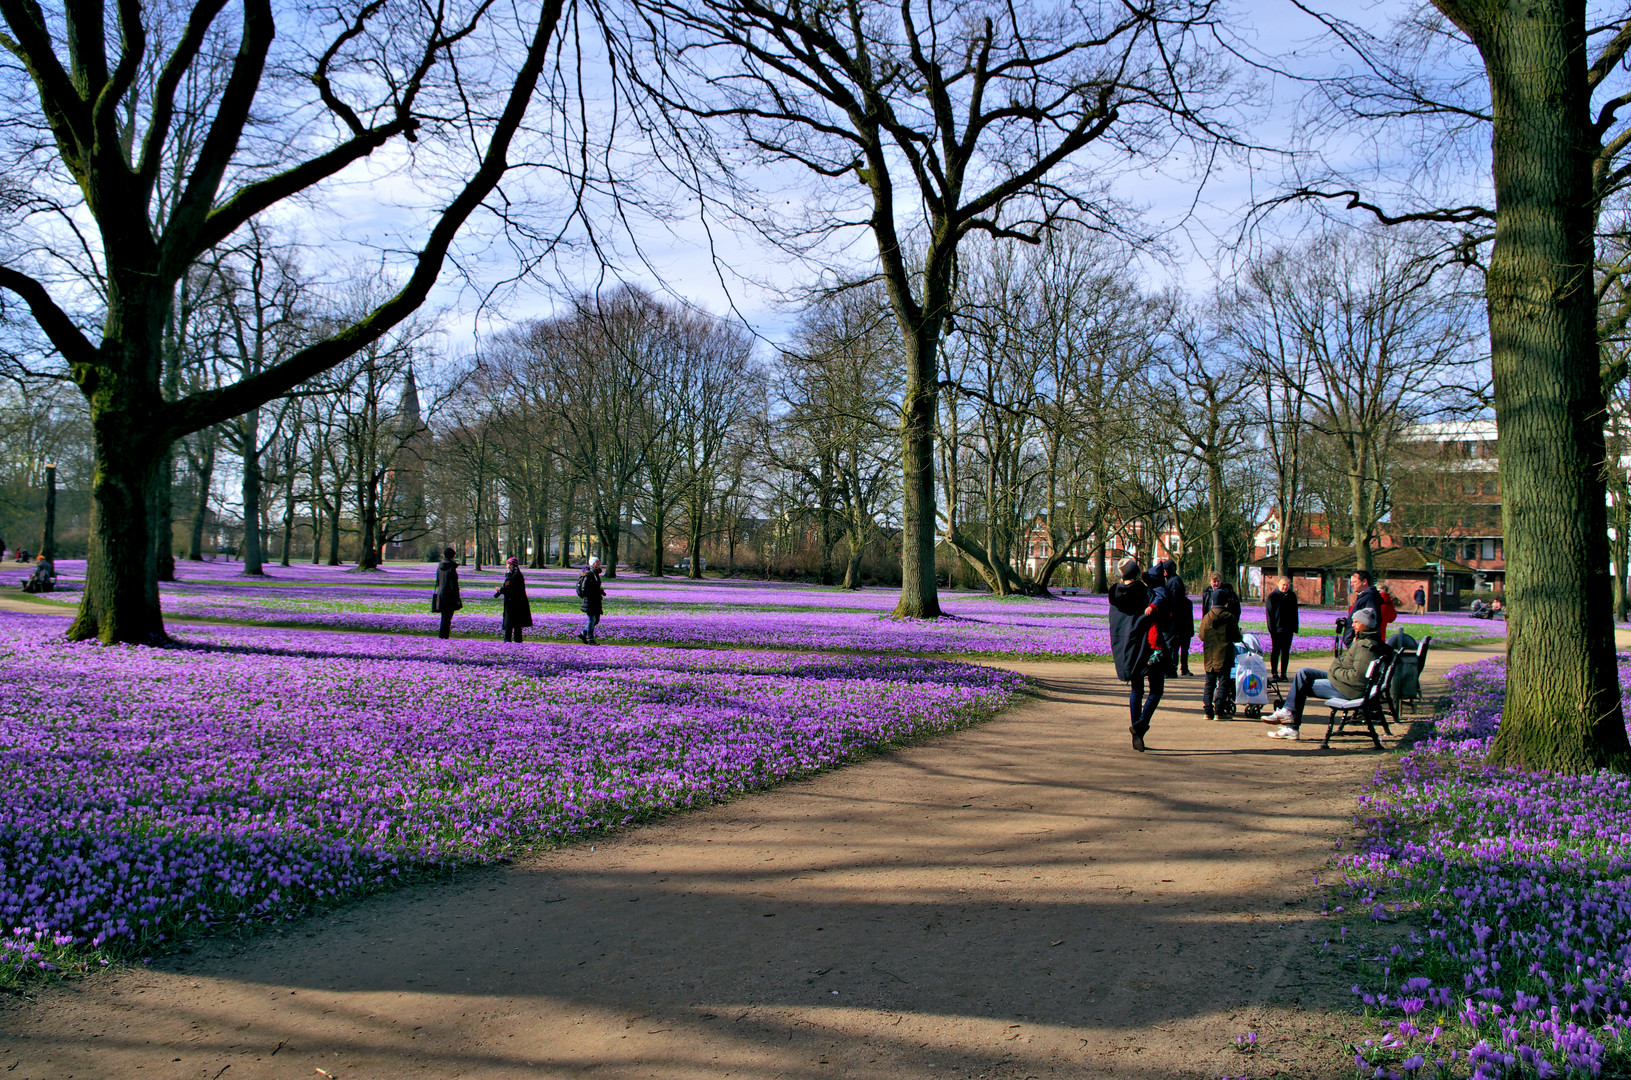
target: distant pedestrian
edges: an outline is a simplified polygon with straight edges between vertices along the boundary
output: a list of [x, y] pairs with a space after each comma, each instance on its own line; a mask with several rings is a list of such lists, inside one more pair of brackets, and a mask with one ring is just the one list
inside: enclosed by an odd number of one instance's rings
[[1424, 587], [1418, 586], [1415, 591], [1413, 597], [1416, 609], [1416, 614], [1420, 615], [1425, 612], [1427, 596]]
[[1174, 576], [1167, 585], [1174, 598], [1175, 608], [1174, 635], [1179, 651], [1180, 675], [1190, 677], [1189, 654], [1195, 634], [1195, 620], [1194, 603], [1189, 598], [1186, 585], [1180, 577]]
[[534, 625], [523, 575], [517, 558], [513, 556], [506, 560], [506, 576], [493, 597], [503, 597], [503, 625], [504, 641], [522, 642], [524, 629]]
[[1271, 675], [1276, 679], [1286, 678], [1293, 639], [1299, 628], [1299, 604], [1290, 579], [1282, 576], [1278, 581], [1276, 589], [1270, 593], [1266, 601], [1266, 621], [1271, 643], [1270, 665]]
[[458, 579], [458, 566], [454, 549], [449, 547], [444, 549], [443, 558], [437, 569], [436, 582], [432, 598], [432, 611], [440, 614], [439, 638], [449, 639], [453, 613], [462, 607]]
[[1204, 705], [1204, 714], [1207, 719], [1214, 719], [1227, 701], [1232, 689], [1230, 679], [1235, 657], [1234, 643], [1243, 640], [1238, 619], [1229, 611], [1225, 598], [1215, 592], [1213, 608], [1204, 614], [1200, 623], [1200, 636], [1203, 647], [1203, 660], [1206, 679]]
[[576, 590], [580, 600], [580, 607], [586, 618], [585, 629], [577, 636], [586, 644], [592, 645], [597, 644], [595, 631], [603, 612], [603, 599], [605, 594], [600, 575], [602, 564], [599, 557], [592, 558], [578, 580]]

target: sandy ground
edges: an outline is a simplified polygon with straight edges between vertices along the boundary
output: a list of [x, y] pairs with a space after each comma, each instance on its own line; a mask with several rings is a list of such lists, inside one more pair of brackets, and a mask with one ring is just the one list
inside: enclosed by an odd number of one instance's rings
[[[1199, 717], [1199, 678], [1175, 680], [1142, 756], [1130, 750], [1123, 692], [1108, 664], [1020, 664], [1040, 681], [1041, 694], [990, 723], [736, 801], [607, 838], [369, 900], [249, 939], [209, 941], [153, 964], [41, 989], [0, 1006], [0, 1077], [35, 1078], [559, 1077], [768, 1078], [1089, 1077], [1352, 1076], [1342, 1040], [1359, 1034], [1344, 976], [1310, 944], [1331, 934], [1310, 883], [1351, 823], [1354, 794], [1385, 758], [1359, 739], [1320, 752], [1315, 742], [1275, 743], [1258, 721], [1208, 722]], [[1435, 653], [1434, 673], [1495, 647]], [[1235, 1038], [1256, 1031], [1257, 1051], [1242, 1055]]]

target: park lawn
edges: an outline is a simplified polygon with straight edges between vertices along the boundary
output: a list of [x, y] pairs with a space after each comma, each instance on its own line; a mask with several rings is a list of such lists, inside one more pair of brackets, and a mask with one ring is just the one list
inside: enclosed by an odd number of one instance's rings
[[[897, 621], [890, 616], [897, 597], [889, 590], [848, 591], [833, 587], [711, 579], [696, 581], [638, 576], [610, 581], [605, 616], [598, 633], [604, 642], [699, 647], [752, 648], [1055, 660], [1103, 658], [1110, 654], [1107, 599], [1097, 596], [1063, 598], [993, 597], [987, 594], [947, 593], [941, 598], [947, 617], [930, 622]], [[420, 568], [363, 575], [327, 568], [300, 568], [289, 584], [270, 589], [261, 580], [223, 572], [220, 564], [185, 565], [178, 572], [183, 580], [160, 587], [165, 611], [169, 617], [426, 636], [437, 632], [438, 620], [429, 610], [429, 579]], [[571, 641], [583, 627], [571, 571], [531, 571], [528, 578], [537, 639]], [[500, 604], [490, 597], [500, 574], [463, 575], [464, 607], [453, 620], [456, 636], [501, 636]], [[1410, 617], [1397, 626], [1418, 638], [1431, 635], [1441, 646], [1503, 637], [1506, 625], [1454, 616]], [[1321, 624], [1334, 613], [1309, 611], [1293, 651], [1313, 663], [1330, 651], [1330, 634]], [[63, 564], [64, 590], [51, 597], [64, 605], [74, 602], [75, 564]], [[1242, 626], [1266, 641], [1264, 624], [1249, 617]]]
[[[1361, 1076], [1377, 1068], [1407, 1076], [1624, 1076], [1631, 1072], [1631, 777], [1607, 772], [1578, 776], [1492, 768], [1484, 763], [1503, 705], [1506, 670], [1503, 656], [1451, 670], [1451, 708], [1438, 718], [1433, 736], [1404, 754], [1397, 769], [1384, 770], [1359, 805], [1365, 837], [1358, 851], [1339, 857], [1343, 908], [1386, 921], [1402, 918], [1413, 928], [1405, 939], [1370, 958], [1365, 985], [1355, 987], [1365, 1006], [1387, 1022], [1387, 1036], [1360, 1048]], [[1621, 692], [1631, 708], [1631, 656], [1621, 654]]]
[[627, 825], [827, 768], [909, 739], [987, 719], [1026, 690], [1024, 678], [992, 668], [897, 658], [543, 645], [520, 648], [497, 643], [228, 627], [180, 629], [174, 650], [67, 644], [55, 619], [0, 613], [0, 657], [11, 676], [0, 684], [0, 817], [0, 910], [9, 933], [0, 943], [0, 984], [157, 953], [212, 927], [267, 924], [412, 879]]

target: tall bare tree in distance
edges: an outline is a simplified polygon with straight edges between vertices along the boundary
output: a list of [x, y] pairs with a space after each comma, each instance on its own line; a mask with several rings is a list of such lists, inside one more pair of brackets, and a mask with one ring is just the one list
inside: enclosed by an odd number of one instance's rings
[[904, 375], [899, 424], [903, 479], [902, 592], [894, 613], [904, 618], [940, 615], [933, 553], [937, 539], [935, 431], [940, 343], [954, 299], [958, 247], [973, 233], [1034, 244], [1062, 221], [1077, 219], [1119, 231], [1131, 217], [1102, 196], [1107, 173], [1167, 153], [1180, 138], [1218, 135], [1207, 115], [1221, 80], [1204, 38], [1216, 13], [1208, 0], [1155, 0], [1142, 4], [1048, 6], [990, 0], [888, 4], [873, 0], [810, 4], [797, 0], [636, 0], [623, 68], [638, 84], [632, 97], [664, 148], [664, 161], [690, 167], [683, 177], [710, 197], [758, 164], [791, 165], [804, 170], [822, 185], [806, 214], [777, 219], [753, 211], [754, 194], [738, 181], [725, 192], [764, 234], [805, 255], [839, 233], [864, 229], [876, 247], [875, 273], [886, 289], [901, 334]]
[[[32, 0], [0, 0], [0, 45], [19, 62], [0, 71], [7, 100], [22, 111], [9, 117], [5, 172], [35, 177], [25, 208], [91, 221], [84, 238], [93, 277], [78, 287], [58, 284], [60, 269], [41, 253], [0, 261], [0, 288], [24, 302], [88, 402], [96, 452], [86, 586], [71, 638], [140, 643], [164, 638], [157, 587], [156, 490], [175, 439], [244, 413], [288, 391], [386, 333], [424, 302], [458, 234], [509, 171], [509, 154], [547, 66], [564, 2], [551, 0], [501, 26], [500, 8], [485, 0], [418, 6], [383, 0], [348, 0], [304, 13], [263, 0], [201, 0], [173, 5], [67, 0], [49, 16]], [[403, 148], [410, 169], [415, 141], [432, 146], [464, 176], [448, 186], [411, 244], [401, 288], [369, 311], [275, 364], [224, 385], [168, 399], [163, 392], [163, 341], [178, 283], [197, 261], [260, 215], [314, 188], [387, 146]], [[459, 75], [465, 61], [482, 65], [491, 77], [479, 83]], [[199, 83], [212, 91], [192, 98], [179, 91]], [[177, 193], [161, 208], [160, 191]]]

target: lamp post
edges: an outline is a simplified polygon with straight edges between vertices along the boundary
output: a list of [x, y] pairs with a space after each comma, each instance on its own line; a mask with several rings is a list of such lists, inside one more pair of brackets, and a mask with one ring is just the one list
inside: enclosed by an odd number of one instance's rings
[[48, 462], [45, 466], [45, 492], [43, 532], [39, 553], [49, 561], [54, 561], [54, 539], [56, 488], [56, 464]]

